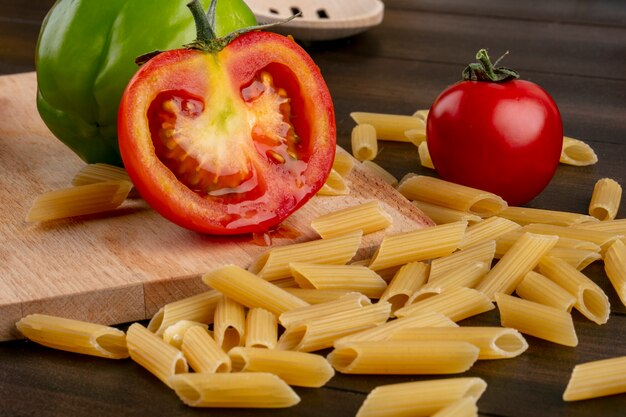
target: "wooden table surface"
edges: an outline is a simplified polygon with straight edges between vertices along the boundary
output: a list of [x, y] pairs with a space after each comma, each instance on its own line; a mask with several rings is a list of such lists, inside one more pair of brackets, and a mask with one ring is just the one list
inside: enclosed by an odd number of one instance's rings
[[[484, 1], [449, 0], [385, 0], [386, 14], [382, 25], [366, 33], [345, 40], [305, 45], [323, 72], [335, 102], [339, 143], [349, 149], [350, 132], [354, 124], [348, 114], [354, 110], [406, 114], [428, 107], [441, 90], [459, 79], [461, 71], [479, 48], [488, 47], [494, 57], [509, 49], [506, 65], [517, 69], [524, 78], [540, 84], [553, 96], [561, 111], [566, 135], [586, 140], [598, 153], [599, 164], [587, 167], [560, 166], [549, 187], [528, 206], [573, 211], [586, 212], [593, 184], [601, 177], [612, 177], [626, 187], [626, 2], [620, 0]], [[426, 378], [399, 376], [335, 376], [323, 389], [296, 389], [302, 400], [298, 407], [282, 410], [196, 410], [184, 406], [170, 390], [132, 361], [109, 361], [51, 350], [23, 341], [0, 343], [0, 414], [4, 416], [190, 416], [194, 415], [263, 416], [353, 416], [369, 391], [379, 385]], [[560, 399], [574, 364], [626, 354], [626, 310], [606, 280], [601, 263], [593, 264], [584, 271], [608, 293], [613, 311], [607, 324], [598, 327], [577, 313], [573, 314], [580, 345], [572, 349], [527, 336], [531, 348], [517, 359], [478, 362], [466, 375], [483, 377], [489, 386], [478, 404], [482, 416], [623, 416], [626, 412], [626, 394], [567, 404]], [[0, 74], [33, 71], [33, 52], [40, 24], [53, 0], [14, 1], [0, 0]], [[412, 145], [385, 143], [377, 161], [399, 178], [409, 172], [436, 174], [419, 166], [416, 149]], [[468, 320], [467, 324], [498, 325], [496, 311]], [[618, 217], [626, 217], [624, 207]]]

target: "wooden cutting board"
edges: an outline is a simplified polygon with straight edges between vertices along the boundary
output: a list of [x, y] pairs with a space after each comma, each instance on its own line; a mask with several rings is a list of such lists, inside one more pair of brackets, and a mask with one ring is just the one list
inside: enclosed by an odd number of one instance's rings
[[[21, 317], [33, 313], [44, 313], [108, 324], [121, 323], [149, 318], [165, 303], [207, 290], [200, 280], [201, 274], [219, 265], [233, 263], [246, 267], [253, 258], [269, 248], [255, 244], [250, 236], [216, 237], [198, 234], [181, 228], [162, 218], [140, 199], [128, 200], [118, 209], [108, 214], [34, 224], [25, 222], [25, 216], [36, 196], [45, 192], [69, 186], [72, 178], [85, 164], [51, 134], [38, 115], [35, 104], [36, 81], [34, 72], [0, 77], [0, 244], [0, 341], [19, 337], [14, 325]], [[356, 258], [369, 256], [384, 234], [413, 230], [432, 224], [430, 220], [391, 187], [369, 174], [360, 166], [356, 166], [349, 178], [351, 195], [338, 197], [317, 196], [283, 223], [286, 230], [297, 231], [289, 237], [274, 236], [272, 245], [283, 245], [318, 237], [309, 225], [312, 219], [322, 214], [373, 199], [381, 200], [393, 218], [393, 225], [385, 231], [366, 236]]]

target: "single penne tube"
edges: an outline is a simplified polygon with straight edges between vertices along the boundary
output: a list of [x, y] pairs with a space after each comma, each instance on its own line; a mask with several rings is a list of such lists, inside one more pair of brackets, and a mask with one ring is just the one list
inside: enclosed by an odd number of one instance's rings
[[342, 265], [348, 263], [355, 255], [361, 243], [363, 233], [359, 230], [354, 232], [328, 239], [322, 239], [273, 248], [258, 257], [252, 264], [249, 269], [252, 273], [256, 273], [262, 278], [268, 281], [272, 281], [292, 276], [289, 268], [289, 264], [295, 262], [310, 262], [337, 265]]
[[339, 146], [337, 146], [337, 150], [335, 154], [335, 158], [333, 162], [332, 169], [344, 178], [350, 175], [355, 164], [355, 160], [349, 153]]
[[338, 299], [352, 292], [353, 291], [341, 290], [321, 290], [313, 289], [291, 288], [285, 288], [284, 290], [289, 293], [305, 301], [310, 304], [318, 304]]
[[56, 349], [95, 356], [114, 359], [128, 358], [129, 354], [126, 344], [126, 336], [123, 331], [109, 326], [42, 314], [30, 314], [19, 320], [16, 324], [17, 329], [28, 339], [39, 344]]
[[189, 320], [181, 320], [166, 328], [162, 336], [164, 341], [165, 341], [177, 349], [181, 349], [181, 347], [185, 334], [191, 327], [198, 326], [209, 329], [208, 328], [207, 324], [202, 323]]
[[392, 218], [384, 209], [381, 201], [372, 201], [332, 212], [315, 218], [311, 223], [311, 227], [324, 239], [341, 236], [351, 232], [361, 230], [364, 235], [384, 229], [388, 227], [392, 224]]
[[622, 189], [619, 183], [612, 179], [608, 178], [604, 178], [597, 181], [594, 187], [589, 207], [589, 214], [600, 221], [613, 220], [617, 214], [620, 205], [622, 193]]
[[460, 287], [444, 290], [439, 294], [403, 307], [395, 312], [395, 317], [404, 317], [416, 314], [430, 311], [440, 313], [456, 322], [475, 315], [491, 310], [495, 308], [492, 302], [481, 292], [468, 288]]
[[402, 179], [398, 187], [398, 191], [410, 200], [417, 200], [486, 217], [496, 215], [507, 207], [507, 203], [500, 197], [492, 193], [461, 185], [432, 177], [412, 174], [409, 174]]
[[188, 364], [185, 357], [181, 351], [175, 348], [153, 333], [138, 323], [133, 323], [129, 328], [127, 332], [127, 341], [128, 351], [131, 359], [143, 367], [163, 382], [168, 384], [168, 378], [173, 375], [188, 372]]
[[488, 271], [488, 265], [482, 262], [471, 262], [455, 270], [445, 274], [432, 281], [430, 281], [415, 292], [409, 298], [406, 304], [413, 304], [429, 297], [435, 294], [439, 294], [445, 290], [453, 288], [462, 287], [472, 288], [476, 286]]
[[272, 284], [278, 287], [283, 289], [292, 288], [299, 288], [297, 283], [293, 277], [289, 277], [287, 278], [283, 278], [276, 280], [272, 281]]
[[560, 157], [560, 163], [577, 166], [585, 166], [595, 164], [598, 160], [597, 156], [591, 147], [586, 143], [584, 141], [564, 136], [562, 149]]
[[166, 328], [182, 320], [194, 321], [208, 324], [213, 322], [215, 309], [219, 300], [221, 299], [222, 295], [219, 291], [211, 290], [199, 294], [169, 303], [162, 307], [151, 319], [147, 327], [151, 331], [158, 335], [162, 335]]
[[396, 177], [395, 177], [389, 172], [376, 163], [368, 160], [364, 160], [361, 164], [362, 166], [381, 179], [385, 182], [393, 187], [397, 187], [398, 181]]
[[363, 341], [342, 343], [328, 355], [328, 360], [335, 369], [341, 373], [354, 374], [451, 374], [465, 372], [478, 360], [479, 349], [472, 344], [464, 341], [436, 340], [423, 341], [419, 340], [387, 340], [385, 341]]
[[174, 375], [167, 380], [169, 385], [186, 405], [194, 407], [240, 408], [281, 408], [290, 407], [299, 403], [300, 398], [287, 383], [277, 376], [270, 373], [252, 372], [250, 373], [193, 373]]
[[586, 250], [560, 248], [556, 246], [548, 252], [546, 256], [550, 256], [562, 259], [577, 269], [582, 270], [594, 262], [603, 259], [599, 252]]
[[[424, 143], [426, 143], [426, 131], [425, 127], [419, 127], [408, 130], [404, 132], [405, 137], [412, 143], [417, 146], [421, 146]], [[421, 152], [420, 155], [421, 158]]]
[[558, 240], [558, 236], [552, 236], [529, 233], [524, 233], [514, 244], [476, 287], [476, 289], [484, 293], [489, 299], [493, 300], [494, 294], [499, 292], [507, 294], [511, 294], [527, 273], [536, 267], [542, 257], [551, 249], [552, 249]]
[[251, 308], [248, 312], [246, 318], [246, 328], [245, 347], [257, 347], [270, 349], [274, 349], [276, 345], [278, 337], [278, 320], [276, 316], [269, 311], [262, 308]]
[[362, 341], [374, 341], [389, 340], [392, 334], [403, 329], [410, 329], [424, 327], [459, 327], [456, 323], [442, 314], [433, 312], [424, 312], [388, 321], [375, 327], [351, 334], [336, 340], [333, 345], [337, 347], [343, 343]]
[[370, 305], [371, 305], [370, 299], [363, 294], [354, 292], [355, 293], [349, 293], [345, 296], [335, 300], [299, 308], [281, 314], [278, 320], [283, 327], [287, 328], [303, 322], [314, 320], [325, 317], [329, 315], [353, 310]]
[[428, 109], [417, 109], [413, 114], [413, 116], [419, 118], [425, 122], [426, 122], [428, 117], [429, 111]]
[[124, 181], [131, 182], [131, 181], [125, 169], [123, 168], [103, 163], [97, 163], [93, 164], [87, 164], [72, 178], [72, 186], [77, 186], [110, 181]]
[[496, 248], [496, 244], [494, 240], [489, 240], [455, 252], [450, 255], [432, 260], [428, 282], [433, 283], [438, 279], [456, 271], [470, 264], [482, 263], [486, 266], [486, 270], [490, 269]]
[[386, 282], [375, 272], [368, 267], [356, 265], [329, 265], [306, 263], [295, 262], [289, 264], [292, 275], [301, 288], [320, 289], [348, 290], [361, 293], [370, 298], [380, 298], [387, 286]]
[[433, 220], [437, 224], [442, 224], [451, 223], [459, 221], [466, 221], [471, 225], [483, 221], [483, 220], [480, 216], [466, 212], [452, 209], [434, 204], [428, 203], [421, 201], [415, 200], [411, 203], [418, 208]]
[[512, 221], [499, 216], [493, 216], [479, 223], [469, 226], [464, 237], [459, 246], [462, 250], [481, 243], [497, 239], [514, 231], [521, 230], [521, 226]]
[[563, 401], [574, 401], [583, 400], [605, 396], [626, 393], [626, 356], [612, 358], [594, 361], [576, 365], [573, 370], [563, 395]]
[[[601, 250], [600, 246], [592, 242], [576, 239], [560, 237], [551, 251], [558, 248], [567, 249], [574, 249], [594, 252], [599, 253]], [[520, 229], [501, 236], [496, 239], [496, 251], [494, 257], [500, 259], [526, 231]]]
[[404, 132], [411, 129], [424, 127], [424, 122], [420, 119], [416, 117], [407, 115], [388, 114], [361, 112], [352, 112], [349, 116], [358, 124], [371, 124], [375, 129], [378, 140], [384, 140], [405, 142], [409, 141]]
[[263, 308], [273, 313], [278, 316], [284, 312], [309, 305], [309, 304], [302, 300], [256, 275], [244, 269], [234, 265], [227, 265], [216, 269], [206, 274], [202, 278], [203, 282], [209, 286], [221, 292], [226, 296], [243, 305], [250, 308], [258, 307]]
[[123, 203], [133, 186], [131, 182], [115, 180], [78, 186], [52, 191], [39, 195], [34, 201], [26, 217], [26, 222], [38, 222], [99, 213], [113, 210]]
[[599, 325], [607, 322], [610, 314], [610, 307], [608, 297], [601, 288], [581, 272], [563, 260], [550, 256], [545, 256], [539, 264], [539, 272], [553, 281], [576, 297], [576, 301], [574, 307], [586, 317]]
[[458, 246], [465, 232], [467, 226], [467, 222], [462, 221], [453, 223], [430, 227], [400, 234], [391, 236], [385, 236], [379, 246], [372, 258], [369, 268], [376, 271], [413, 262], [436, 258], [451, 254]]
[[577, 300], [577, 298], [568, 291], [550, 279], [534, 271], [530, 271], [518, 285], [515, 291], [517, 295], [523, 299], [546, 305], [570, 312]]
[[470, 397], [466, 397], [458, 400], [452, 403], [441, 409], [430, 417], [476, 417], [478, 414], [478, 409], [476, 404], [476, 400]]
[[181, 347], [182, 352], [193, 370], [200, 373], [206, 373], [231, 372], [231, 362], [228, 355], [214, 339], [206, 328], [197, 326], [190, 329], [185, 333]]
[[386, 301], [390, 303], [392, 307], [392, 312], [400, 308], [405, 305], [411, 295], [424, 285], [428, 279], [430, 269], [429, 265], [423, 262], [410, 262], [399, 269], [394, 276], [380, 298], [380, 300]]
[[430, 155], [426, 141], [424, 141], [419, 144], [418, 148], [418, 152], [420, 161], [420, 164], [424, 167], [432, 169], [435, 169], [433, 162]]
[[523, 230], [532, 233], [551, 235], [555, 235], [560, 237], [588, 241], [592, 242], [600, 246], [602, 251], [606, 250], [615, 240], [624, 238], [626, 235], [618, 233], [595, 230], [579, 228], [577, 227], [568, 227], [535, 223], [524, 226]]
[[572, 227], [581, 229], [594, 230], [599, 231], [610, 232], [616, 235], [626, 235], [626, 219], [616, 219], [612, 220], [608, 220], [589, 223], [578, 224]]
[[245, 307], [238, 302], [227, 296], [223, 296], [219, 301], [216, 308], [213, 326], [213, 332], [215, 340], [219, 346], [221, 346], [224, 351], [228, 352], [232, 347], [244, 345], [246, 336], [245, 330], [246, 328], [246, 314]]
[[578, 342], [577, 336], [575, 331], [571, 314], [561, 309], [545, 305], [500, 293], [496, 293], [495, 298], [498, 306], [502, 326], [516, 329], [522, 333], [546, 340], [555, 343], [573, 347], [577, 346]]
[[333, 169], [331, 169], [330, 173], [323, 186], [317, 191], [317, 195], [332, 196], [347, 195], [350, 191], [349, 187], [344, 177], [339, 174], [338, 172]]
[[352, 310], [337, 313], [315, 320], [306, 321], [287, 328], [278, 340], [277, 349], [310, 352], [331, 347], [335, 340], [353, 333], [380, 325], [386, 322], [390, 315], [391, 307], [388, 302], [378, 302], [378, 303]]
[[290, 385], [308, 387], [321, 387], [334, 376], [334, 370], [328, 361], [320, 355], [302, 352], [255, 348], [248, 348], [236, 347], [229, 352], [234, 372], [269, 372], [276, 375]]
[[606, 274], [624, 306], [626, 306], [626, 245], [623, 241], [619, 240], [611, 245], [605, 254], [604, 261], [604, 266]]
[[514, 207], [510, 206], [499, 213], [500, 217], [510, 220], [522, 226], [528, 224], [537, 223], [541, 223], [565, 226], [598, 221], [595, 217], [583, 214], [577, 213], [543, 209], [523, 207]]
[[474, 377], [464, 377], [399, 383], [376, 387], [370, 392], [357, 412], [356, 417], [428, 417], [445, 407], [463, 398], [471, 398], [476, 402], [486, 390], [487, 384], [483, 379]]
[[528, 349], [528, 344], [519, 331], [511, 328], [497, 327], [456, 327], [452, 328], [436, 327], [423, 327], [421, 328], [406, 328], [395, 331], [390, 336], [390, 340], [439, 341], [461, 341], [469, 343], [475, 346], [479, 349], [478, 359], [504, 359], [518, 356]]
[[376, 130], [371, 124], [358, 124], [353, 129], [351, 135], [351, 139], [352, 153], [355, 158], [360, 161], [367, 160], [373, 160], [376, 156], [378, 152], [378, 146]]

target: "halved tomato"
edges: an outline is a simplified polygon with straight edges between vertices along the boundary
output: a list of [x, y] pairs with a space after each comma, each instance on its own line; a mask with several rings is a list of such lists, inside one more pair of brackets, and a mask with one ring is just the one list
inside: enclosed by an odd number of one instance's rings
[[124, 164], [134, 184], [144, 199], [164, 217], [186, 228], [212, 234], [231, 234], [264, 231], [279, 223], [310, 199], [325, 182], [333, 162], [336, 140], [335, 120], [331, 96], [318, 68], [305, 51], [289, 38], [269, 32], [249, 32], [238, 37], [218, 52], [181, 49], [161, 53], [144, 64], [128, 85], [121, 102], [118, 120], [119, 145]]

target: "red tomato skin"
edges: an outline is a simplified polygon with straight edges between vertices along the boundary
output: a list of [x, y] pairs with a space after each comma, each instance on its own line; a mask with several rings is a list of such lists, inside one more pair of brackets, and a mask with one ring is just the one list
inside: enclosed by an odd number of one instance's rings
[[501, 83], [462, 81], [447, 88], [435, 101], [430, 110], [427, 122], [427, 143], [432, 160], [437, 172], [442, 179], [494, 193], [505, 199], [509, 205], [520, 206], [530, 201], [545, 188], [553, 176], [558, 165], [562, 147], [563, 131], [560, 113], [553, 99], [539, 85], [523, 80], [514, 80]]

